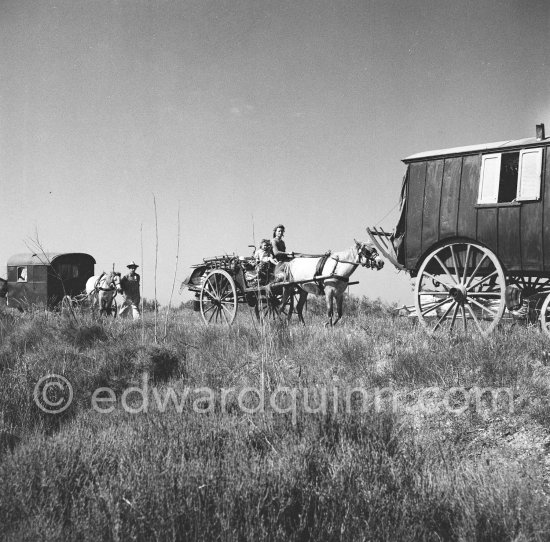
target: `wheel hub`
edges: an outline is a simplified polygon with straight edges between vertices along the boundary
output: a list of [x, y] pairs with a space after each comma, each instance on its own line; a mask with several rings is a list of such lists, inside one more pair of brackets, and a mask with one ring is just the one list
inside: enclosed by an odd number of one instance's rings
[[467, 300], [467, 291], [465, 287], [463, 286], [457, 286], [459, 287], [454, 287], [449, 290], [450, 295], [457, 303], [462, 304]]

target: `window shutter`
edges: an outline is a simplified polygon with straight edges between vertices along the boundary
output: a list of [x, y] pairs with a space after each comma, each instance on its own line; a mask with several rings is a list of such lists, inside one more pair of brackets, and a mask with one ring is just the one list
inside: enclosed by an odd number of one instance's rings
[[518, 178], [517, 201], [540, 200], [541, 178], [542, 152], [542, 148], [536, 148], [534, 149], [525, 149], [520, 152]]
[[478, 199], [478, 203], [497, 203], [499, 186], [501, 159], [501, 153], [482, 156], [482, 163], [480, 175], [480, 179]]

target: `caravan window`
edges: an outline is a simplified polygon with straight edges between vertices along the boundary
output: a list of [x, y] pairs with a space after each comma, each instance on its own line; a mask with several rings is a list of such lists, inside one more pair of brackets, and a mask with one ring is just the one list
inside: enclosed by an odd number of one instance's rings
[[59, 264], [57, 267], [57, 272], [60, 279], [64, 280], [68, 280], [76, 278], [79, 276], [79, 270], [78, 265], [74, 264]]
[[482, 160], [478, 198], [478, 204], [489, 204], [508, 203], [516, 201], [531, 201], [540, 199], [542, 152], [541, 147], [513, 152], [483, 155]]
[[27, 282], [27, 267], [25, 266], [19, 266], [21, 267], [17, 267], [17, 282]]

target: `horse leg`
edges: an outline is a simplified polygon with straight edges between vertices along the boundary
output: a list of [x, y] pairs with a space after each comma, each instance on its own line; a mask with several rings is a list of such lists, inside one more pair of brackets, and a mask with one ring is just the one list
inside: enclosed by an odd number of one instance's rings
[[333, 293], [332, 289], [326, 288], [325, 292], [325, 296], [327, 309], [327, 313], [328, 319], [326, 323], [325, 322], [325, 327], [330, 326], [332, 327], [333, 325], [332, 319], [333, 315]]
[[95, 317], [95, 312], [98, 301], [97, 300], [97, 294], [93, 291], [88, 294], [88, 300], [90, 305], [90, 309], [93, 316]]
[[100, 304], [101, 309], [100, 310], [100, 316], [109, 316], [110, 314], [110, 297], [109, 292], [105, 292], [101, 297]]
[[336, 294], [336, 299], [337, 317], [333, 323], [333, 325], [337, 325], [335, 324], [341, 319], [343, 312], [343, 294]]
[[290, 300], [289, 306], [288, 317], [288, 321], [290, 321], [295, 308], [294, 305], [294, 300], [295, 292], [294, 287], [290, 287], [290, 292], [289, 296]]
[[299, 321], [303, 326], [305, 326], [305, 322], [303, 316], [303, 308], [306, 302], [308, 294], [308, 292], [301, 290], [299, 294], [299, 297], [296, 308], [296, 311], [298, 315]]
[[[294, 311], [294, 292], [292, 288], [290, 290], [289, 298], [288, 296], [289, 302], [288, 307], [287, 322], [290, 322], [291, 320], [292, 315]], [[284, 310], [281, 311], [284, 313]]]
[[[281, 313], [286, 315], [288, 321], [292, 315], [293, 308], [294, 306], [292, 298], [292, 288], [288, 286], [283, 286], [283, 294], [281, 298]], [[291, 300], [288, 309], [288, 315], [285, 311], [285, 305], [289, 299]]]
[[106, 300], [106, 315], [110, 317], [111, 315], [112, 317], [112, 303], [113, 297], [112, 295], [107, 299]]

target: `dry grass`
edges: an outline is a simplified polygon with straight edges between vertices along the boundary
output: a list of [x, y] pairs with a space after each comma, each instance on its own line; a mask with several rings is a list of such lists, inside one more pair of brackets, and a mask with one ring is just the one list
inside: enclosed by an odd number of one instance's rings
[[[381, 304], [353, 299], [344, 326], [326, 330], [318, 306], [309, 306], [309, 327], [272, 325], [262, 330], [244, 308], [233, 328], [202, 326], [197, 315], [187, 310], [173, 311], [168, 319], [166, 341], [154, 345], [154, 316], [146, 315], [144, 342], [140, 322], [94, 321], [82, 314], [78, 328], [67, 318], [40, 313], [21, 315], [0, 313], [0, 371], [5, 390], [0, 399], [2, 426], [0, 433], [0, 523], [6, 540], [259, 540], [546, 540], [550, 538], [549, 489], [550, 367], [546, 366], [548, 343], [538, 331], [519, 326], [504, 328], [488, 339], [458, 337], [432, 340], [407, 319], [393, 319]], [[512, 412], [506, 400], [490, 405], [486, 395], [459, 414], [440, 408], [428, 412], [413, 408], [424, 389], [462, 387], [465, 391], [495, 386], [512, 390]], [[35, 405], [32, 395], [35, 383], [49, 372], [64, 375], [73, 385], [74, 401], [63, 414], [45, 414]], [[284, 386], [301, 390], [295, 413], [252, 412], [258, 398], [249, 394], [239, 407], [238, 392], [247, 386], [260, 387], [268, 394]], [[146, 413], [125, 413], [122, 398], [129, 386], [143, 386], [143, 373], [148, 373], [150, 397], [166, 397], [171, 389], [181, 401], [179, 410], [173, 403], [163, 411], [152, 400]], [[392, 411], [386, 402], [377, 411], [371, 394], [365, 403], [357, 393], [348, 404], [343, 390], [360, 387], [370, 391], [385, 387], [399, 394], [399, 408]], [[117, 398], [113, 412], [102, 415], [91, 408], [91, 396], [98, 387], [111, 387]], [[329, 390], [325, 413], [312, 413], [313, 397], [307, 405], [301, 400], [306, 389], [313, 394]], [[221, 408], [218, 391], [223, 388], [236, 388]], [[195, 390], [207, 387], [217, 391], [213, 398]], [[452, 395], [449, 406], [461, 407], [461, 397]], [[128, 403], [140, 407], [138, 394]]]

